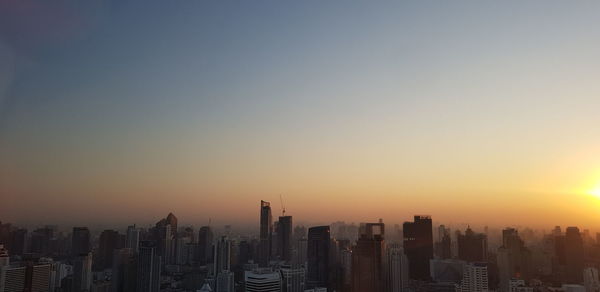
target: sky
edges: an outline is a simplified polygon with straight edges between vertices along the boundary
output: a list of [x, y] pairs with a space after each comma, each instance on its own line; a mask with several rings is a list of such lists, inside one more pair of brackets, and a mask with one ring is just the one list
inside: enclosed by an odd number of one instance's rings
[[352, 222], [402, 222], [417, 214], [430, 214], [436, 222], [551, 228], [555, 225], [600, 229], [600, 195], [592, 195], [600, 186], [600, 3], [594, 1], [304, 1], [38, 1], [0, 1], [0, 220], [24, 224], [104, 224], [151, 223], [173, 211], [183, 223], [194, 224], [258, 224], [260, 199], [272, 202], [274, 215], [281, 214], [280, 194], [287, 213], [297, 222], [324, 223], [340, 220]]

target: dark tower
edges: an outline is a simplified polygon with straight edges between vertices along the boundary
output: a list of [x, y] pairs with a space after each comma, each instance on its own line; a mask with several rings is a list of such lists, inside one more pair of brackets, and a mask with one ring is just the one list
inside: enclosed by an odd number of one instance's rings
[[352, 292], [361, 292], [384, 291], [385, 285], [385, 281], [383, 269], [383, 258], [385, 249], [384, 236], [385, 227], [383, 222], [378, 223], [364, 223], [360, 225], [359, 237], [352, 251]]
[[198, 235], [198, 260], [200, 264], [204, 265], [208, 263], [212, 262], [213, 248], [213, 232], [209, 226], [204, 226], [200, 228]]
[[289, 263], [291, 261], [292, 243], [292, 216], [280, 216], [279, 221], [277, 234], [278, 240], [278, 244], [280, 255], [282, 260]]
[[432, 221], [430, 216], [414, 216], [414, 222], [405, 222], [403, 225], [404, 247], [405, 253], [408, 259], [409, 265], [409, 273], [411, 279], [420, 280], [428, 280], [430, 276], [430, 261], [433, 257], [433, 244]]
[[78, 256], [83, 254], [87, 254], [91, 251], [90, 244], [90, 233], [88, 227], [74, 227], [72, 234], [72, 256]]
[[307, 256], [308, 268], [306, 282], [309, 289], [317, 287], [328, 287], [329, 273], [329, 258], [330, 236], [330, 227], [327, 226], [310, 227], [308, 231]]
[[260, 213], [260, 223], [259, 262], [259, 266], [265, 267], [269, 264], [272, 247], [272, 240], [273, 227], [271, 210], [270, 203], [265, 201], [261, 200]]
[[473, 232], [470, 228], [467, 228], [464, 235], [459, 232], [457, 233], [458, 249], [458, 255], [459, 259], [469, 262], [483, 262], [487, 261], [487, 237], [485, 234]]

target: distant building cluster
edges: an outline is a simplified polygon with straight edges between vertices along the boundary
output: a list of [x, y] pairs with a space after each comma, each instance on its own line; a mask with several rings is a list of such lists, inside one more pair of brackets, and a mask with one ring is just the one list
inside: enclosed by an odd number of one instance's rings
[[270, 202], [260, 201], [259, 234], [234, 234], [230, 225], [218, 231], [212, 226], [203, 226], [196, 230], [188, 226], [179, 226], [177, 217], [172, 212], [148, 229], [130, 225], [125, 231], [109, 230], [93, 233], [86, 227], [73, 227], [70, 233], [59, 232], [58, 226], [45, 226], [32, 231], [0, 222], [0, 292], [294, 292], [351, 292], [470, 291], [531, 292], [535, 291], [600, 292], [598, 269], [600, 265], [600, 233], [593, 239], [587, 230], [581, 231], [576, 227], [567, 227], [565, 232], [558, 226], [548, 233], [510, 228], [495, 232], [485, 227], [482, 233], [465, 226], [454, 232], [444, 225], [434, 226], [430, 216], [415, 215], [413, 221], [387, 228], [383, 221], [355, 224], [336, 222], [326, 226], [302, 226], [293, 224], [292, 216], [281, 215], [274, 222]]

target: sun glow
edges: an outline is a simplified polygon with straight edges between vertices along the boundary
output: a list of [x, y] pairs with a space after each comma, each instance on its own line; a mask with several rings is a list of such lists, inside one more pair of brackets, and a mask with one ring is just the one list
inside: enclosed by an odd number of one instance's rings
[[590, 194], [600, 199], [600, 184], [598, 185], [594, 188], [589, 191]]

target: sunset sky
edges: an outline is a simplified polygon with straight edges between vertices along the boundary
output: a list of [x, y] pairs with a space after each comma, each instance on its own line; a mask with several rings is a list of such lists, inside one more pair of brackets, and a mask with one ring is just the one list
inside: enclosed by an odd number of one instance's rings
[[201, 224], [211, 218], [217, 224], [258, 224], [259, 200], [271, 201], [276, 215], [280, 214], [279, 194], [283, 194], [285, 206], [296, 222], [369, 221], [403, 222], [415, 214], [430, 214], [436, 222], [545, 227], [575, 225], [600, 231], [600, 199], [592, 194], [600, 183], [600, 1], [162, 1], [34, 2], [29, 0], [0, 2], [0, 220], [26, 224], [76, 222], [82, 224], [151, 223], [173, 211], [185, 224]]

